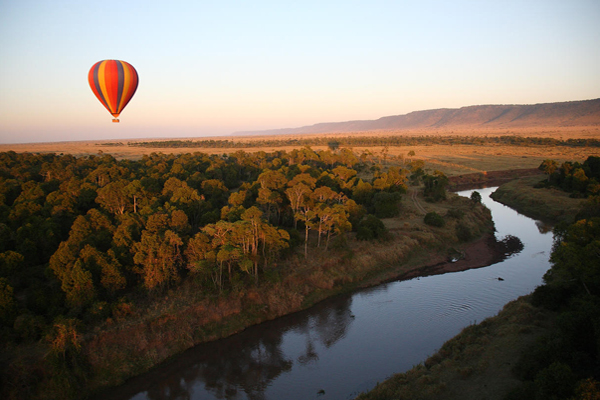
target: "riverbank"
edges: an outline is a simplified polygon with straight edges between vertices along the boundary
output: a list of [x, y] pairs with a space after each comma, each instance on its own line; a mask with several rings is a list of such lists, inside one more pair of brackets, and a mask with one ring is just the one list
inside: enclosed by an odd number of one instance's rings
[[355, 400], [420, 399], [453, 400], [477, 399], [500, 400], [521, 383], [511, 372], [511, 368], [524, 350], [555, 326], [555, 314], [533, 306], [530, 302], [530, 296], [524, 296], [505, 305], [498, 315], [487, 319], [476, 325], [468, 326], [458, 335], [446, 342], [439, 351], [420, 364], [405, 373], [396, 374], [377, 386], [369, 392], [358, 396]]
[[569, 197], [569, 193], [553, 188], [537, 188], [534, 186], [545, 178], [541, 176], [531, 176], [514, 180], [502, 185], [491, 195], [492, 199], [510, 207], [529, 217], [554, 224], [560, 222], [571, 222], [582, 206], [582, 199], [577, 199]]
[[525, 177], [530, 177], [534, 178], [543, 176], [543, 172], [537, 168], [529, 168], [527, 169], [515, 169], [494, 171], [490, 171], [457, 175], [449, 177], [449, 185], [452, 191], [467, 190], [476, 187], [487, 187], [498, 186], [517, 179]]
[[[397, 374], [391, 377], [372, 390], [359, 396], [356, 400], [378, 400], [394, 398], [403, 399], [434, 399], [438, 400], [475, 399], [501, 400], [513, 389], [522, 383], [512, 374], [511, 369], [526, 348], [535, 342], [537, 338], [550, 332], [556, 326], [556, 315], [550, 311], [532, 306], [529, 294], [509, 303], [495, 316], [487, 319], [476, 325], [469, 326], [456, 336], [445, 343], [437, 353], [405, 373]], [[503, 184], [490, 197], [530, 217], [553, 223], [572, 220], [581, 207], [581, 200], [569, 198], [566, 193], [553, 189], [537, 189], [533, 187], [544, 177], [536, 176], [526, 176]]]
[[[87, 386], [101, 398], [106, 397], [103, 389], [120, 384], [127, 378], [141, 373], [194, 345], [228, 336], [255, 324], [305, 309], [328, 297], [392, 280], [485, 266], [503, 254], [493, 239], [493, 223], [488, 209], [456, 195], [450, 195], [446, 202], [434, 205], [426, 204], [426, 208], [461, 210], [464, 214], [460, 220], [449, 218], [445, 228], [435, 228], [424, 225], [420, 216], [417, 220], [386, 221], [392, 228], [387, 242], [360, 242], [350, 238], [347, 246], [333, 251], [315, 251], [307, 262], [301, 257], [293, 257], [282, 263], [256, 287], [242, 291], [233, 290], [225, 296], [204, 296], [196, 291], [193, 284], [186, 285], [176, 293], [172, 293], [154, 308], [138, 311], [135, 316], [116, 322], [113, 326], [105, 325], [86, 338], [84, 350], [92, 368], [92, 377]], [[467, 225], [476, 239], [465, 243], [458, 243], [455, 232], [458, 222]], [[461, 259], [454, 263], [447, 261], [452, 254], [462, 254]], [[407, 203], [406, 216], [415, 216]]]

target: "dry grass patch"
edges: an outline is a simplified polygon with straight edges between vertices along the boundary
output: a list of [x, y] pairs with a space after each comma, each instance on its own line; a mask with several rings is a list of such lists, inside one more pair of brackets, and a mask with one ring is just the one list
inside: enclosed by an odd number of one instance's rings
[[581, 209], [582, 199], [569, 198], [569, 193], [557, 189], [549, 188], [535, 188], [534, 185], [540, 182], [545, 177], [530, 177], [511, 181], [499, 187], [492, 195], [493, 199], [518, 210], [524, 214], [533, 218], [551, 222], [567, 221], [573, 218], [577, 212]]

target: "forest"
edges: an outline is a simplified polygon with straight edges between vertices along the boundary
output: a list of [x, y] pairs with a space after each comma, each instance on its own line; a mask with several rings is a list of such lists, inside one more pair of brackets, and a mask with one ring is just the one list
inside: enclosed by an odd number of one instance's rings
[[572, 198], [586, 198], [600, 195], [600, 157], [594, 156], [590, 156], [582, 163], [571, 161], [566, 161], [561, 164], [555, 160], [549, 159], [543, 161], [539, 168], [548, 176], [546, 181], [541, 182], [535, 187], [554, 187], [569, 193]]
[[0, 317], [2, 342], [7, 343], [31, 343], [46, 337], [61, 337], [57, 330], [76, 323], [81, 330], [107, 319], [128, 315], [132, 298], [154, 298], [192, 279], [208, 292], [218, 293], [258, 282], [281, 259], [295, 252], [309, 259], [313, 249], [347, 245], [345, 235], [353, 230], [358, 240], [374, 240], [384, 238], [386, 229], [379, 219], [397, 215], [400, 197], [411, 179], [424, 181], [433, 199], [442, 198], [448, 181], [442, 173], [425, 174], [422, 160], [414, 160], [402, 167], [389, 165], [390, 159], [365, 152], [358, 155], [347, 149], [316, 151], [306, 147], [290, 151], [245, 153], [240, 151], [227, 155], [187, 154], [178, 156], [152, 153], [136, 161], [118, 160], [107, 154], [77, 158], [70, 155], [38, 154], [8, 152], [0, 154]]
[[522, 383], [504, 398], [512, 400], [539, 398], [550, 399], [596, 399], [600, 394], [600, 262], [600, 186], [600, 157], [589, 157], [584, 163], [566, 162], [560, 165], [552, 160], [545, 160], [539, 168], [545, 170], [548, 176], [545, 186], [570, 192], [573, 197], [586, 199], [574, 222], [570, 224], [563, 222], [554, 227], [554, 243], [550, 260], [553, 267], [544, 275], [544, 285], [538, 287], [532, 294], [532, 304], [556, 312], [556, 326], [525, 351], [511, 370]]

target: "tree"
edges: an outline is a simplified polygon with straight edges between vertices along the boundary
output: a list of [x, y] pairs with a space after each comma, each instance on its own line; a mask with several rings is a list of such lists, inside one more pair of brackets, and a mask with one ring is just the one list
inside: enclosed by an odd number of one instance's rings
[[550, 181], [550, 176], [557, 170], [559, 165], [557, 161], [549, 159], [545, 159], [542, 163], [539, 168], [541, 170], [548, 176], [547, 180]]
[[352, 226], [349, 220], [349, 214], [347, 210], [346, 205], [339, 204], [335, 204], [331, 208], [329, 212], [330, 217], [325, 222], [327, 237], [325, 249], [327, 252], [330, 241], [332, 232], [337, 236], [343, 235], [347, 232], [352, 230]]
[[399, 193], [395, 192], [391, 193], [385, 192], [374, 193], [373, 199], [373, 203], [375, 214], [378, 218], [391, 218], [397, 216], [399, 213], [399, 204], [401, 197]]
[[280, 213], [280, 209], [279, 205], [282, 203], [283, 199], [278, 191], [274, 191], [268, 188], [261, 187], [258, 191], [258, 195], [257, 202], [263, 205], [265, 209], [267, 216], [267, 220], [271, 220], [272, 211], [275, 211], [276, 221], [279, 222]]
[[79, 258], [83, 263], [83, 267], [87, 270], [100, 275], [100, 282], [103, 288], [112, 296], [118, 291], [124, 288], [126, 284], [126, 280], [120, 270], [121, 266], [117, 259], [115, 254], [112, 249], [105, 253], [100, 252], [95, 248], [89, 245], [85, 245], [83, 249], [80, 251]]
[[170, 230], [166, 230], [163, 235], [153, 234], [147, 235], [142, 234], [142, 239], [139, 245], [135, 247], [137, 251], [133, 261], [143, 265], [143, 277], [145, 286], [149, 289], [152, 290], [158, 287], [164, 287], [179, 280], [179, 266], [181, 262], [180, 246], [184, 245], [181, 239], [177, 234]]
[[[212, 260], [218, 265], [218, 269], [212, 273], [214, 283], [221, 291], [223, 283], [223, 267], [225, 262], [230, 260], [225, 258], [228, 253], [222, 252], [220, 256], [218, 255], [223, 247], [230, 245], [231, 233], [234, 229], [234, 224], [226, 221], [221, 220], [214, 224], [209, 224], [202, 228], [202, 233], [206, 235], [210, 240], [210, 246], [212, 254], [206, 254], [204, 260]], [[205, 248], [202, 243], [198, 243], [201, 249]]]
[[443, 217], [435, 212], [430, 212], [426, 214], [424, 218], [424, 222], [428, 225], [438, 227], [442, 227], [445, 225], [445, 221]]
[[481, 203], [482, 199], [481, 194], [477, 191], [473, 191], [470, 197], [471, 200], [476, 203]]
[[124, 214], [130, 205], [129, 197], [127, 193], [126, 189], [129, 184], [126, 180], [121, 179], [116, 181], [111, 182], [102, 187], [97, 191], [98, 195], [95, 201], [108, 211], [114, 214]]
[[439, 171], [435, 171], [433, 175], [426, 175], [422, 178], [425, 185], [424, 192], [426, 199], [436, 202], [446, 199], [446, 188], [449, 182], [448, 178], [443, 173]]
[[52, 331], [45, 339], [50, 343], [50, 350], [45, 356], [45, 360], [50, 368], [50, 384], [55, 387], [48, 390], [52, 393], [60, 393], [64, 399], [74, 399], [81, 396], [81, 391], [88, 377], [88, 366], [87, 361], [81, 350], [82, 335], [77, 330], [77, 320], [61, 318], [54, 323]]
[[374, 215], [368, 214], [364, 219], [359, 222], [357, 229], [357, 233], [356, 238], [359, 240], [369, 240], [380, 239], [384, 237], [387, 233], [387, 229], [381, 220]]
[[600, 256], [600, 218], [595, 217], [588, 220], [580, 220], [566, 228], [561, 229], [559, 225], [555, 230], [555, 243], [550, 260], [553, 264], [552, 268], [544, 277], [545, 282], [556, 286], [575, 285], [581, 290], [595, 294], [600, 293], [600, 272], [597, 267]]
[[135, 264], [139, 266], [136, 270], [142, 277], [145, 287], [151, 291], [163, 288], [179, 280], [179, 271], [183, 261], [181, 254], [181, 247], [183, 244], [181, 237], [173, 231], [168, 229], [168, 217], [164, 214], [151, 215], [146, 225], [146, 229], [142, 233], [140, 242], [136, 242], [133, 247]]
[[[169, 196], [169, 201], [176, 204], [188, 204], [202, 200], [202, 198], [195, 189], [189, 187], [187, 183], [176, 178], [172, 177], [165, 182], [162, 192], [163, 195]], [[210, 187], [210, 184], [205, 185]]]
[[96, 293], [91, 272], [85, 269], [82, 260], [77, 259], [68, 273], [63, 276], [61, 288], [65, 293], [68, 306], [70, 307], [79, 310], [91, 304], [96, 297]]
[[288, 180], [284, 174], [277, 170], [272, 170], [268, 169], [261, 173], [257, 179], [257, 181], [261, 186], [263, 188], [274, 190], [280, 190], [284, 188], [287, 184]]
[[138, 207], [141, 200], [145, 199], [147, 195], [145, 190], [140, 180], [137, 179], [132, 181], [126, 186], [125, 191], [126, 195], [130, 198], [133, 206], [133, 212], [136, 213], [138, 212]]
[[367, 182], [363, 182], [360, 178], [356, 186], [352, 190], [352, 198], [359, 204], [370, 206], [374, 193], [373, 188], [371, 184]]
[[311, 192], [311, 188], [302, 182], [298, 182], [293, 186], [285, 190], [287, 196], [290, 203], [291, 208], [294, 214], [294, 228], [297, 228], [297, 221], [302, 218], [297, 215], [305, 200], [305, 198], [309, 196]]
[[7, 326], [12, 326], [15, 318], [17, 309], [12, 287], [8, 283], [7, 279], [0, 277], [0, 323]]
[[198, 232], [194, 237], [190, 239], [186, 248], [185, 253], [187, 264], [187, 268], [194, 273], [200, 273], [206, 269], [207, 265], [206, 261], [215, 261], [214, 248], [211, 244], [210, 236], [203, 232]]
[[339, 141], [335, 140], [332, 140], [327, 143], [328, 148], [333, 152], [337, 151], [339, 149], [340, 145]]

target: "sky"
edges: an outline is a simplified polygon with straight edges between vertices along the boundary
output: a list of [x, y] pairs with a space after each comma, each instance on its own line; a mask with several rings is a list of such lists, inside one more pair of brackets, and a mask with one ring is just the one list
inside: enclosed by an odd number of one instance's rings
[[[421, 110], [487, 104], [531, 104], [600, 98], [600, 0], [445, 0], [393, 1], [371, 0], [179, 1], [0, 0], [0, 144], [57, 141], [216, 136], [241, 131], [297, 127], [324, 122], [372, 119]], [[119, 59], [134, 65], [140, 78], [137, 92], [121, 115], [119, 125], [93, 95], [86, 78], [91, 65], [105, 59]]]

